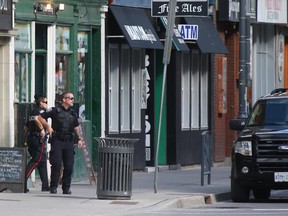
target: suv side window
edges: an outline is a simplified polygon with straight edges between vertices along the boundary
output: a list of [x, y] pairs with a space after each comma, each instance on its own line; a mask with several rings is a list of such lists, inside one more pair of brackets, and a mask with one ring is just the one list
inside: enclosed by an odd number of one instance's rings
[[264, 122], [264, 117], [265, 111], [264, 113], [265, 108], [265, 104], [261, 102], [259, 102], [254, 109], [251, 115], [251, 117], [249, 121], [248, 125], [258, 125], [262, 124], [263, 120]]

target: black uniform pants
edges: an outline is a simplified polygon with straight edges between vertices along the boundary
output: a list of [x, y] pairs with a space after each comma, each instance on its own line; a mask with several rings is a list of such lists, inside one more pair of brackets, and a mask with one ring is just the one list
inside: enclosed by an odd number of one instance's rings
[[37, 167], [41, 180], [42, 184], [42, 188], [48, 188], [48, 184], [47, 165], [47, 158], [45, 150], [45, 142], [41, 143], [40, 138], [39, 136], [28, 136], [27, 140], [28, 146], [28, 151], [32, 158], [31, 159], [28, 163], [26, 167], [26, 181], [27, 181], [33, 170]]
[[49, 160], [51, 165], [51, 181], [50, 185], [51, 189], [56, 189], [58, 186], [58, 184], [61, 172], [62, 162], [63, 164], [62, 187], [63, 191], [68, 190], [70, 188], [73, 169], [74, 159], [74, 142], [69, 140], [67, 141], [63, 141], [57, 138], [54, 138], [52, 144], [51, 143], [51, 148]]

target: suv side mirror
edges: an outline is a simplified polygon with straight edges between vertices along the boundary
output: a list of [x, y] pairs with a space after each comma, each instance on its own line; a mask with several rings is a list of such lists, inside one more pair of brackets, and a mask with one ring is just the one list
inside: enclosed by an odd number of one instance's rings
[[230, 129], [235, 130], [242, 130], [244, 128], [246, 121], [246, 119], [231, 119], [229, 123]]

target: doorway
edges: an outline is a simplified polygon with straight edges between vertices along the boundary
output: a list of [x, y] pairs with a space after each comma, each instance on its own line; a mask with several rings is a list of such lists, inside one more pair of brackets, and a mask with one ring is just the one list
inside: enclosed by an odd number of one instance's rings
[[46, 94], [46, 78], [47, 80], [46, 75], [47, 67], [46, 69], [47, 61], [47, 28], [48, 26], [44, 24], [36, 24], [35, 35], [35, 86], [35, 94]]

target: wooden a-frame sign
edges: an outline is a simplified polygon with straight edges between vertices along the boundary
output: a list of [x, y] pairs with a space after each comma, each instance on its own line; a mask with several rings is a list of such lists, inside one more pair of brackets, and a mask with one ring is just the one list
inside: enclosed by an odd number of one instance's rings
[[83, 124], [80, 120], [79, 131], [80, 135], [82, 138], [83, 147], [82, 148], [82, 152], [84, 157], [85, 163], [87, 174], [91, 185], [94, 182], [96, 185], [96, 177], [92, 163], [90, 154], [88, 149], [86, 136], [82, 125]]

